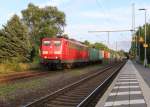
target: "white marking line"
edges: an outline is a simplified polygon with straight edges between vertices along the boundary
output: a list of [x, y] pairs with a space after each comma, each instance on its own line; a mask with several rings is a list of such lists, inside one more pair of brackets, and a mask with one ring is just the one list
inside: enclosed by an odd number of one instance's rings
[[130, 73], [132, 72], [128, 73], [122, 73], [119, 75], [135, 75], [135, 73]]
[[136, 79], [136, 77], [120, 77], [118, 78], [125, 79]]
[[134, 100], [126, 100], [120, 101], [110, 102], [106, 102], [104, 106], [106, 107], [111, 106], [119, 106], [123, 105], [136, 104], [145, 104], [145, 103], [144, 99], [138, 99]]
[[142, 94], [142, 92], [140, 91], [129, 91], [131, 92], [127, 91], [129, 92], [122, 92], [112, 93], [111, 92], [109, 96], [124, 95], [131, 95], [138, 94]]
[[135, 78], [120, 78], [117, 80], [124, 79], [128, 79], [126, 80], [133, 79], [137, 79]]
[[120, 77], [118, 78], [127, 79], [125, 78], [129, 79], [127, 78], [132, 79], [136, 79], [136, 77]]
[[136, 77], [136, 75], [118, 75], [122, 77], [128, 77], [126, 76], [131, 77]]
[[121, 81], [122, 80], [138, 80], [136, 79], [117, 79]]
[[115, 86], [114, 89], [123, 88], [139, 88], [139, 86]]
[[118, 77], [121, 79], [136, 79], [136, 77]]
[[121, 74], [119, 75], [126, 76], [126, 75], [129, 76], [127, 75], [131, 76], [135, 76], [137, 74]]
[[[140, 70], [139, 72], [131, 61], [130, 62], [131, 64], [130, 65], [135, 73], [136, 73], [137, 77], [138, 81], [139, 79], [139, 84], [143, 93], [143, 95], [145, 99], [147, 106], [148, 107], [150, 107], [150, 88], [144, 79], [144, 77], [142, 77], [141, 73], [140, 75]], [[143, 70], [143, 72], [144, 72], [144, 71]]]
[[135, 84], [139, 82], [137, 82], [118, 82], [115, 84]]
[[125, 76], [134, 77], [137, 75], [119, 75], [121, 76], [125, 77], [123, 76], [127, 77]]
[[135, 77], [137, 75], [118, 75], [121, 76], [126, 76]]

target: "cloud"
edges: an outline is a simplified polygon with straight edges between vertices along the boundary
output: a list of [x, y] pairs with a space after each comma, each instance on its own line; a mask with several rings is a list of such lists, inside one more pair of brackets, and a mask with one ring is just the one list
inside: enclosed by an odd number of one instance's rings
[[7, 22], [9, 20], [13, 17], [12, 16], [16, 14], [17, 15], [21, 18], [22, 16], [20, 12], [14, 13], [16, 12], [11, 12], [7, 14], [1, 16], [0, 21], [0, 29], [3, 28], [3, 24], [4, 26]]
[[[100, 42], [107, 43], [108, 35], [107, 37], [107, 32], [99, 33], [101, 32], [94, 33], [90, 33], [87, 31], [94, 31], [95, 29], [99, 30], [103, 29], [101, 30], [107, 30], [109, 29], [114, 30], [116, 29], [105, 27], [104, 27], [96, 25], [83, 25], [79, 24], [81, 25], [73, 25], [67, 26], [66, 30], [65, 31], [68, 35], [69, 33], [69, 37], [74, 38], [78, 40], [85, 41], [83, 40], [87, 40], [91, 42]], [[120, 42], [125, 41], [130, 41], [131, 39], [130, 33], [128, 32], [124, 32], [126, 33], [110, 33], [109, 39], [110, 37], [110, 43], [114, 43], [112, 42], [116, 41]]]
[[42, 4], [39, 4], [40, 7], [50, 6], [48, 5], [53, 6], [59, 6], [68, 2], [72, 0], [50, 0]]
[[[57, 6], [60, 10], [65, 12], [66, 15], [67, 25], [64, 32], [68, 33], [71, 38], [74, 38], [81, 41], [88, 40], [92, 42], [98, 42], [103, 41], [107, 42], [107, 33], [88, 33], [88, 31], [101, 30], [110, 30], [125, 29], [129, 29], [131, 28], [132, 20], [131, 2], [135, 1], [135, 5], [136, 11], [135, 9], [136, 15], [136, 26], [143, 25], [144, 21], [144, 12], [142, 11], [138, 11], [138, 8], [146, 8], [148, 9], [147, 16], [147, 21], [150, 21], [150, 14], [149, 16], [150, 10], [149, 2], [142, 2], [134, 0], [127, 0], [125, 4], [125, 1], [111, 0], [97, 0], [98, 2], [91, 0], [43, 0], [43, 1], [28, 0], [28, 2], [21, 2], [25, 5], [24, 6], [22, 5], [20, 6], [20, 10], [27, 7], [25, 7], [29, 1], [33, 2], [40, 7], [51, 6]], [[118, 41], [130, 41], [131, 39], [131, 33], [127, 32], [129, 33], [110, 33], [111, 44], [113, 44], [111, 46], [115, 47], [114, 43], [113, 42], [117, 40]], [[3, 8], [1, 9], [1, 13], [5, 12], [5, 13], [1, 15], [1, 20], [0, 18], [1, 25], [14, 14], [17, 12], [17, 16], [18, 14], [21, 18], [21, 15], [16, 8], [13, 12], [10, 8], [8, 12], [5, 11], [9, 8], [7, 6], [7, 9], [2, 10]], [[128, 42], [121, 42], [123, 43], [118, 43], [121, 48], [125, 49], [130, 48], [130, 43]]]
[[113, 49], [114, 50], [118, 49], [116, 50], [122, 50], [122, 49], [126, 51], [130, 51], [129, 50], [131, 46], [131, 41], [117, 41], [117, 45], [116, 42], [114, 42], [110, 44], [109, 43], [109, 48]]
[[[75, 38], [79, 40], [84, 40], [86, 39], [92, 42], [101, 41], [107, 41], [107, 33], [93, 33], [89, 34], [88, 31], [105, 30], [116, 30], [127, 29], [131, 29], [132, 25], [132, 9], [131, 5], [127, 5], [129, 6], [123, 6], [118, 8], [116, 7], [112, 8], [106, 12], [107, 11], [103, 12], [102, 10], [91, 9], [83, 10], [79, 12], [73, 16], [71, 17], [76, 17], [76, 19], [80, 19], [81, 20], [75, 23], [69, 23], [67, 27], [66, 28], [66, 32], [69, 33], [70, 36]], [[125, 32], [120, 33], [111, 33], [110, 35], [111, 41], [112, 43], [117, 40], [119, 43], [118, 42], [119, 49], [129, 50], [129, 49], [131, 45], [131, 33], [129, 32]], [[140, 5], [135, 5], [135, 11], [136, 17], [135, 15], [136, 21], [136, 27], [144, 24], [144, 12], [142, 12], [138, 11], [138, 8], [143, 7], [148, 9], [147, 15], [148, 18], [147, 21], [150, 19], [150, 15], [148, 15], [149, 11], [150, 13], [150, 8], [148, 4], [144, 4]], [[111, 44], [112, 48], [114, 49], [115, 45]], [[84, 20], [89, 20], [87, 21]], [[126, 43], [125, 41], [126, 39]]]
[[[128, 17], [130, 14], [129, 9], [124, 8], [120, 8], [120, 10], [118, 7], [117, 9], [113, 9], [110, 11], [108, 12], [110, 13], [105, 13], [101, 11], [85, 11], [80, 13], [80, 15], [84, 16], [82, 17], [87, 17], [93, 19], [100, 19], [98, 20], [105, 19], [109, 19], [115, 21], [121, 21], [126, 20], [130, 17]], [[125, 10], [126, 10], [126, 12], [122, 12]]]
[[10, 13], [8, 13], [6, 17], [9, 19], [14, 15], [16, 14], [17, 15], [21, 18], [22, 18], [22, 16], [21, 12], [16, 12], [18, 13], [12, 12]]

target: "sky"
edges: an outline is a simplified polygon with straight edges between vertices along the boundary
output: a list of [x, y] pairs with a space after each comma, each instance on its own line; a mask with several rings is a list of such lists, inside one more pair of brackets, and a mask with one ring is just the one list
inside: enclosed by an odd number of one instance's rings
[[132, 5], [134, 2], [135, 6], [135, 28], [144, 24], [144, 11], [140, 11], [137, 9], [142, 8], [146, 8], [147, 10], [147, 22], [150, 22], [150, 0], [2, 0], [0, 4], [1, 9], [0, 10], [0, 28], [7, 23], [7, 21], [11, 18], [13, 14], [18, 14], [21, 18], [21, 10], [26, 9], [29, 3], [35, 3], [33, 4], [40, 6], [38, 7], [51, 6], [57, 6], [59, 10], [63, 11], [66, 15], [66, 22], [65, 33], [69, 35], [69, 38], [73, 38], [77, 40], [82, 41], [87, 40], [93, 43], [96, 42], [101, 42], [107, 45], [112, 49], [116, 49], [116, 41], [117, 43], [117, 48], [118, 50], [122, 49], [126, 51], [130, 49], [131, 36], [131, 32], [120, 32], [110, 33], [110, 37], [109, 44], [107, 42], [107, 33], [103, 32], [104, 33], [100, 32], [90, 33], [87, 31], [95, 31], [100, 30], [98, 31], [107, 30], [118, 30], [131, 29], [132, 27]]

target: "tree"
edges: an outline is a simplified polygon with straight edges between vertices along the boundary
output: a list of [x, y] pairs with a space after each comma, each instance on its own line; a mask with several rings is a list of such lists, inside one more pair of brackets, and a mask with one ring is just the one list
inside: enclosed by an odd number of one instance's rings
[[105, 45], [101, 43], [98, 43], [98, 42], [94, 44], [94, 47], [98, 49], [107, 50], [109, 50], [109, 48]]
[[24, 23], [28, 26], [30, 32], [29, 32], [31, 39], [32, 43], [35, 45], [39, 45], [40, 43], [40, 39], [44, 37], [54, 37], [58, 35], [62, 34], [64, 26], [66, 25], [65, 22], [65, 15], [64, 13], [60, 11], [55, 7], [48, 6], [43, 8], [39, 8], [39, 7], [34, 5], [30, 3], [28, 6], [28, 8], [22, 11], [23, 19]]
[[69, 39], [69, 38], [68, 34], [63, 34], [61, 37], [68, 39]]
[[[149, 49], [150, 45], [150, 24], [147, 23], [146, 26], [147, 26], [147, 30], [146, 35], [147, 33], [146, 38], [147, 36], [147, 41], [146, 41], [149, 46], [147, 49], [147, 58], [149, 63], [150, 61], [150, 47]], [[136, 32], [135, 34], [137, 38], [138, 37], [140, 33], [140, 38], [141, 36], [144, 40], [145, 32], [145, 25], [144, 25], [140, 27], [139, 28]], [[141, 45], [139, 47], [141, 48], [138, 48], [137, 47], [137, 52], [139, 52], [139, 49], [140, 49], [140, 60], [144, 61], [142, 60], [144, 60], [144, 50], [143, 43], [139, 43], [138, 41], [138, 45]], [[131, 45], [130, 51], [130, 55], [131, 53], [134, 57], [135, 56], [135, 52], [136, 48], [135, 41], [133, 41]], [[133, 38], [134, 40], [136, 39], [134, 38]]]
[[90, 46], [90, 42], [87, 40], [86, 39], [83, 43], [88, 46]]
[[20, 18], [16, 15], [14, 15], [7, 23], [4, 27], [0, 32], [0, 43], [1, 41], [0, 48], [0, 60], [1, 62], [5, 60], [9, 60], [10, 61], [15, 60], [20, 62], [24, 61], [28, 61], [30, 57], [30, 43], [28, 37], [28, 31], [26, 26], [21, 22]]
[[127, 56], [126, 55], [126, 52], [124, 50], [120, 50], [119, 52], [118, 50], [118, 54], [123, 57]]

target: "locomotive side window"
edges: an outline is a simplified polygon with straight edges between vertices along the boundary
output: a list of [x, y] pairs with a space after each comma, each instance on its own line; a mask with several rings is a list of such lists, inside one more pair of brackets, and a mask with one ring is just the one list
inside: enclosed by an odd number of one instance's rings
[[54, 45], [56, 46], [60, 46], [61, 45], [61, 41], [54, 41]]
[[50, 46], [50, 43], [52, 42], [48, 41], [43, 41], [43, 45], [48, 46]]

